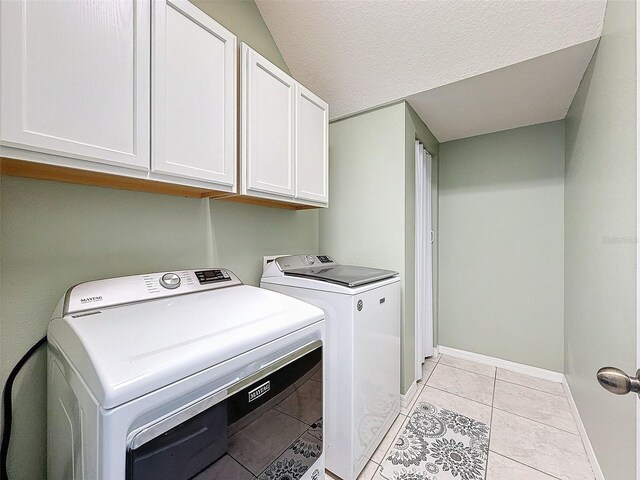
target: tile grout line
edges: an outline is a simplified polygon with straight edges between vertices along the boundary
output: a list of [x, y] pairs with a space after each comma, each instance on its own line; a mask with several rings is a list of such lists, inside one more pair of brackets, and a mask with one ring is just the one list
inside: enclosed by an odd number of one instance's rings
[[[418, 383], [417, 384], [420, 388], [420, 390], [416, 392], [414, 399], [409, 407], [405, 408], [409, 414], [417, 402], [418, 399], [424, 390], [425, 386], [426, 386], [428, 381], [431, 377], [435, 371], [436, 368], [438, 364], [436, 363], [434, 367], [429, 374], [426, 379], [422, 380]], [[408, 416], [407, 414], [403, 414], [403, 415]], [[399, 413], [402, 414], [402, 412]], [[435, 362], [430, 362], [433, 363]]]
[[512, 458], [506, 455], [499, 453], [495, 451], [490, 451], [496, 455], [500, 456], [507, 459], [526, 467], [541, 473], [550, 477], [557, 480], [562, 480], [557, 477], [544, 471], [538, 469], [522, 462]]
[[424, 388], [425, 384], [420, 383], [422, 384], [415, 384], [417, 385], [417, 389], [412, 401], [411, 402], [407, 407], [403, 407], [399, 413], [401, 415], [407, 416], [407, 414], [403, 413], [402, 414], [402, 409], [405, 409], [409, 413], [417, 401], [418, 398], [422, 392]]
[[[287, 412], [281, 410], [277, 408], [280, 405], [278, 404], [271, 409], [298, 421], [299, 422], [303, 424], [307, 427], [309, 428], [313, 425], [302, 420]], [[235, 432], [238, 433], [240, 432]]]
[[[552, 392], [531, 386], [503, 379], [498, 377], [498, 367], [494, 367], [492, 400], [490, 406], [484, 403], [463, 396], [432, 385], [427, 383], [435, 371], [438, 365], [443, 365], [477, 375], [491, 378], [490, 376], [467, 369], [442, 362], [443, 354], [440, 354], [438, 360], [435, 362], [428, 360], [435, 364], [433, 369], [426, 380], [422, 381], [423, 385], [421, 392], [416, 394], [416, 399], [413, 403], [409, 413], [411, 412], [417, 402], [417, 397], [423, 392], [425, 387], [428, 386], [435, 389], [481, 405], [488, 406], [491, 408], [489, 434], [489, 442], [487, 456], [485, 476], [488, 471], [489, 450], [495, 454], [555, 479], [560, 480], [556, 476], [502, 454], [490, 450], [491, 438], [493, 432], [492, 425], [494, 410], [498, 410], [535, 423], [565, 433], [580, 437], [580, 435], [563, 429], [556, 426], [547, 424], [530, 418], [495, 407], [495, 396], [497, 381], [501, 381], [509, 384], [514, 385], [557, 397], [561, 397], [566, 399], [566, 395]], [[557, 383], [550, 380], [547, 380], [552, 383]], [[526, 373], [521, 375], [528, 376]], [[391, 449], [392, 445], [385, 454]], [[382, 467], [378, 467], [377, 471]], [[398, 434], [403, 430], [401, 429]]]
[[253, 478], [257, 478], [257, 476], [252, 473], [254, 472], [251, 471], [244, 465], [240, 462], [232, 455], [228, 452], [227, 451], [227, 455], [234, 461], [242, 468], [248, 472]]
[[[408, 417], [415, 408], [420, 395], [423, 393], [427, 383], [436, 370], [438, 363], [432, 370], [424, 382], [421, 391], [416, 394], [416, 397], [411, 406], [408, 410], [408, 414], [402, 424], [398, 432], [394, 437], [394, 439], [403, 432], [403, 427], [409, 419]], [[492, 412], [492, 405], [488, 405], [467, 398], [430, 385], [429, 386], [434, 389], [458, 397], [467, 401], [471, 401], [477, 404], [490, 408]], [[379, 472], [382, 477], [381, 470], [382, 466], [370, 458], [369, 460], [378, 466], [374, 472], [374, 475]], [[383, 456], [383, 460], [396, 443], [392, 442]], [[493, 393], [495, 393], [496, 375], [494, 372], [493, 381]], [[489, 451], [487, 446], [487, 459], [485, 463], [485, 474], [488, 463], [488, 457]], [[477, 374], [489, 378], [487, 375]], [[491, 424], [491, 416], [490, 418], [489, 424]], [[492, 396], [492, 403], [493, 405], [493, 394]], [[443, 363], [442, 365], [449, 366]], [[458, 369], [462, 370], [468, 371], [464, 369]], [[456, 366], [451, 368], [457, 368]], [[475, 371], [470, 373], [476, 373]]]
[[[424, 382], [421, 381], [419, 385], [419, 391], [416, 391], [414, 400], [412, 402], [411, 406], [406, 409], [409, 414], [424, 389], [426, 383], [433, 373], [435, 366], [434, 366], [427, 378]], [[402, 419], [402, 423], [398, 432], [393, 436], [393, 441], [402, 431], [402, 427], [405, 423], [408, 418], [408, 415], [398, 411], [398, 416], [391, 425], [390, 431], [398, 417], [405, 417]], [[381, 464], [373, 460], [373, 455], [367, 460], [373, 463], [378, 466], [374, 472], [374, 476], [381, 468]], [[392, 441], [390, 445], [386, 450], [383, 455], [383, 461], [386, 455], [396, 442]], [[389, 433], [389, 430], [383, 438], [380, 443], [385, 441], [386, 437]], [[372, 453], [375, 454], [377, 449]]]
[[515, 413], [511, 412], [502, 408], [492, 407], [496, 410], [533, 422], [565, 433], [580, 437], [579, 433], [576, 433], [565, 430], [556, 426], [547, 424], [543, 422]]
[[[426, 379], [415, 382], [418, 389], [420, 390], [416, 392], [410, 406], [404, 408], [410, 413], [410, 410], [417, 401], [418, 398], [424, 389], [429, 378], [431, 377], [437, 366], [437, 362], [429, 362], [431, 363], [435, 363], [434, 367], [429, 374]], [[400, 414], [404, 414], [401, 411]], [[424, 362], [429, 361], [428, 359]]]
[[308, 429], [303, 432], [276, 457], [274, 461], [270, 463], [267, 467], [263, 469], [259, 475], [255, 475], [257, 479], [261, 476], [285, 453], [300, 439], [308, 432]]
[[382, 466], [376, 463], [377, 467], [374, 471], [371, 480], [373, 480], [377, 474], [382, 477], [381, 470]]
[[470, 401], [486, 407], [492, 408], [492, 405], [489, 405], [467, 397], [454, 393], [453, 393], [442, 388], [437, 387], [433, 385], [425, 385], [425, 387], [428, 386], [439, 391]]
[[[496, 368], [496, 372], [493, 377], [494, 381], [493, 390], [492, 403], [490, 406], [492, 409], [496, 409], [534, 422], [543, 425], [550, 427], [569, 434], [580, 436], [579, 433], [572, 432], [563, 429], [556, 426], [547, 424], [543, 422], [499, 408], [494, 406], [495, 398], [495, 390], [497, 381], [499, 381], [524, 388], [527, 388], [539, 392], [544, 393], [558, 397], [566, 398], [565, 396], [538, 389], [524, 385], [497, 378], [497, 367], [493, 367]], [[483, 405], [489, 406], [489, 405], [483, 403], [448, 391], [442, 388], [436, 387], [432, 385], [428, 385], [432, 388], [469, 400], [474, 401]], [[443, 365], [479, 375], [491, 378], [487, 375], [481, 374], [473, 371], [443, 363]], [[435, 368], [429, 376], [429, 379], [435, 370]], [[425, 386], [428, 386], [425, 381]], [[493, 415], [492, 411], [491, 418]]]
[[[394, 435], [393, 440], [395, 440], [403, 431], [403, 428], [408, 421], [408, 416], [405, 416], [405, 418], [402, 422], [400, 428], [396, 434]], [[395, 445], [395, 441], [393, 441], [390, 445], [386, 450], [383, 456], [383, 460], [387, 455], [393, 447]], [[382, 464], [379, 464], [381, 469]]]
[[[567, 398], [564, 393], [561, 394], [547, 391], [527, 385], [522, 384], [500, 378], [497, 377], [497, 371], [499, 367], [477, 363], [481, 365], [491, 367], [495, 369], [495, 373], [491, 376], [486, 374], [479, 373], [468, 369], [440, 362], [443, 354], [441, 354], [438, 362], [431, 362], [437, 365], [441, 364], [449, 367], [454, 368], [478, 375], [486, 377], [492, 377], [496, 380], [530, 389], [559, 397]], [[544, 380], [555, 384], [562, 385], [562, 383], [556, 382], [550, 380], [542, 379], [536, 377], [531, 377], [538, 380]], [[461, 359], [469, 362], [478, 363], [471, 360]], [[519, 374], [530, 377], [532, 376], [525, 374]], [[451, 357], [454, 358], [459, 358], [457, 357]], [[512, 372], [515, 373], [520, 373], [518, 372]]]
[[[472, 400], [483, 405], [491, 407], [491, 405], [472, 399], [463, 396], [446, 390], [442, 388], [437, 387], [431, 384], [429, 386], [445, 392], [470, 400]], [[443, 366], [470, 373], [478, 377], [485, 378], [493, 378], [486, 375], [478, 374], [474, 372], [456, 367], [452, 367], [446, 364], [442, 364]], [[436, 367], [431, 374], [435, 373]], [[495, 387], [495, 376], [494, 379], [494, 389]], [[429, 379], [432, 378], [430, 374]], [[427, 383], [424, 384], [427, 386]]]
[[576, 426], [579, 432], [579, 436], [583, 447], [584, 453], [586, 454], [591, 470], [593, 476], [593, 480], [604, 479], [604, 475], [590, 440], [587, 433], [573, 396], [571, 390], [566, 374], [563, 383], [563, 389], [565, 393], [565, 398], [568, 403]]
[[[565, 394], [560, 394], [551, 392], [537, 388], [527, 385], [525, 385], [500, 378], [496, 379], [502, 382], [507, 383], [508, 383], [512, 385], [516, 385], [521, 387], [526, 388], [540, 392], [545, 393], [559, 397], [566, 398]], [[557, 384], [562, 385], [562, 382]], [[551, 382], [554, 383], [558, 383], [556, 382]]]
[[[579, 431], [578, 433], [569, 431], [559, 427], [555, 425], [550, 425], [541, 421], [522, 415], [512, 412], [503, 408], [499, 408], [492, 404], [492, 407], [500, 411], [511, 414], [518, 417], [532, 421], [536, 423], [550, 427], [569, 434], [580, 436]], [[496, 377], [496, 383], [498, 381], [512, 385], [514, 385], [536, 391], [537, 392], [564, 398], [569, 408], [569, 412], [572, 413], [570, 407], [569, 403], [565, 395], [558, 395], [547, 391], [541, 390], [535, 388], [501, 379]], [[494, 404], [495, 402], [495, 386], [494, 388]], [[572, 414], [572, 419], [575, 421]]]
[[[558, 382], [544, 378], [535, 377], [531, 375], [488, 364], [478, 362], [464, 358], [451, 355], [448, 355], [449, 357], [480, 365], [494, 368], [496, 372], [494, 375], [496, 379], [508, 383], [532, 389], [538, 391], [561, 397], [565, 397], [564, 390], [561, 394], [544, 390], [512, 381], [497, 377], [497, 371], [502, 370], [538, 380], [540, 380], [555, 384], [562, 385], [562, 382]], [[489, 375], [479, 373], [464, 368], [442, 363], [443, 365], [462, 370], [479, 375], [487, 376], [488, 378]], [[432, 363], [440, 364], [440, 361], [445, 354], [440, 354], [438, 361]]]
[[[382, 456], [383, 461], [389, 452], [395, 444], [395, 439], [403, 432], [403, 427], [408, 420], [408, 415], [398, 414], [403, 416], [404, 418], [402, 421], [400, 428], [396, 434], [394, 435], [391, 443]], [[369, 460], [377, 465], [381, 468], [382, 464], [375, 461], [370, 456]], [[381, 440], [384, 441], [386, 436]], [[416, 400], [417, 402], [417, 397]], [[375, 450], [374, 453], [375, 455]]]
[[[439, 361], [438, 365], [441, 364], [449, 367], [454, 368], [478, 375], [495, 379], [496, 375], [497, 367], [493, 367], [489, 366], [487, 367], [494, 368], [494, 374], [492, 375], [481, 373], [461, 367], [444, 363], [440, 363]], [[483, 364], [478, 364], [481, 365], [485, 365]]]
[[436, 369], [438, 365], [438, 363], [436, 363], [434, 367], [429, 374], [426, 379], [423, 380], [425, 381], [421, 381], [422, 385], [422, 388], [423, 390], [429, 380], [432, 376]]
[[[473, 373], [471, 374], [482, 376], [482, 377], [493, 378], [495, 379], [496, 374], [492, 375], [488, 375], [479, 373], [474, 371], [459, 367], [450, 365], [445, 363], [439, 363], [436, 365], [443, 365], [447, 367], [453, 368], [464, 371], [468, 373]], [[497, 367], [492, 367], [495, 368]]]

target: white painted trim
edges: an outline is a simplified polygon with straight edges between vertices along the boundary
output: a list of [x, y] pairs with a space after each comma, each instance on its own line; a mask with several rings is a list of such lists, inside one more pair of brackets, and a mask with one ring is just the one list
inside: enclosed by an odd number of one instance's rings
[[414, 222], [415, 228], [415, 263], [416, 267], [414, 273], [414, 318], [415, 322], [414, 331], [414, 337], [415, 343], [414, 347], [415, 357], [415, 372], [414, 376], [415, 380], [421, 380], [422, 376], [422, 366], [425, 357], [422, 351], [422, 309], [423, 295], [421, 295], [422, 279], [422, 236], [421, 234], [424, 227], [422, 220], [422, 190], [420, 181], [422, 170], [422, 144], [417, 140], [415, 140], [415, 151], [414, 155], [415, 175], [415, 200], [414, 204], [415, 216]]
[[417, 381], [414, 381], [407, 391], [406, 394], [401, 394], [401, 406], [402, 408], [406, 408], [410, 405], [418, 391]]
[[606, 480], [601, 469], [593, 448], [590, 441], [584, 425], [581, 419], [577, 406], [573, 397], [568, 383], [565, 376], [562, 383], [565, 391], [566, 397], [568, 401], [581, 437], [584, 447], [593, 470], [594, 475], [596, 476], [596, 480]]
[[536, 367], [510, 361], [477, 353], [469, 352], [440, 345], [438, 348], [439, 353], [476, 362], [479, 363], [496, 367], [515, 372], [524, 374], [558, 383], [562, 383], [565, 376], [561, 373]]
[[[636, 223], [636, 240], [640, 237], [640, 7], [637, 2], [635, 6], [636, 20], [635, 24], [636, 36], [636, 173], [637, 177], [636, 182], [636, 210], [637, 214]], [[640, 263], [637, 262], [640, 257], [640, 242], [636, 241], [636, 348], [636, 366], [640, 366]], [[636, 479], [640, 479], [640, 396], [636, 401]]]

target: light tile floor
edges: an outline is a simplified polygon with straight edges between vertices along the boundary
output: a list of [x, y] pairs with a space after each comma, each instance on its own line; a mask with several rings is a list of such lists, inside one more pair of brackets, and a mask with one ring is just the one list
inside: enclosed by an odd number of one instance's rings
[[[423, 380], [418, 383], [418, 391], [410, 405], [404, 409], [357, 480], [389, 480], [381, 475], [380, 466], [406, 421], [408, 415], [418, 401], [425, 401], [438, 407], [448, 409], [490, 425], [489, 451], [486, 480], [594, 480], [594, 476], [562, 385], [557, 383], [445, 355], [441, 355], [426, 361], [423, 368]], [[335, 479], [331, 474], [327, 473], [327, 479]]]

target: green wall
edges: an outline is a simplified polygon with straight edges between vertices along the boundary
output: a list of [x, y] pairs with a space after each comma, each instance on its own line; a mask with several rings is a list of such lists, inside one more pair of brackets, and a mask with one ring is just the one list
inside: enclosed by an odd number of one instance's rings
[[439, 202], [439, 344], [561, 372], [563, 368], [563, 240], [564, 122], [560, 121], [521, 128], [444, 143], [440, 145]]
[[608, 0], [602, 38], [571, 106], [566, 120], [565, 271], [565, 372], [582, 419], [606, 479], [635, 479], [635, 405], [637, 401], [632, 395], [618, 397], [608, 393], [598, 385], [594, 376], [600, 367], [612, 365], [631, 373], [636, 371], [636, 161], [636, 47], [635, 4], [630, 1]]
[[271, 34], [263, 20], [257, 6], [253, 0], [189, 0], [226, 28], [234, 33], [238, 38], [238, 45], [243, 41], [284, 71], [290, 74], [289, 69], [273, 39]]
[[[316, 253], [318, 248], [318, 211], [292, 211], [216, 201], [176, 197], [9, 177], [1, 177], [0, 182], [0, 278], [12, 280], [0, 283], [0, 375], [3, 384], [10, 370], [26, 350], [44, 335], [52, 312], [66, 289], [76, 283], [93, 279], [146, 272], [217, 265], [230, 268], [246, 283], [258, 285], [263, 255], [283, 252]], [[30, 480], [46, 478], [46, 364], [44, 355], [40, 352], [25, 368], [16, 381], [14, 388], [14, 426], [9, 460], [11, 480]], [[283, 69], [288, 70], [253, 2], [216, 2], [195, 2], [245, 41]]]
[[381, 267], [401, 271], [404, 267], [404, 103], [398, 104], [331, 123], [329, 135], [330, 143], [330, 207], [320, 212], [320, 250], [335, 257], [338, 262]]
[[330, 175], [331, 195], [330, 208], [320, 212], [320, 250], [334, 256], [341, 263], [380, 267], [400, 272], [402, 283], [402, 381], [401, 390], [404, 394], [414, 380], [414, 267], [414, 161], [415, 151], [414, 142], [417, 137], [437, 154], [438, 143], [421, 121], [415, 116], [404, 101], [334, 122], [330, 126]]

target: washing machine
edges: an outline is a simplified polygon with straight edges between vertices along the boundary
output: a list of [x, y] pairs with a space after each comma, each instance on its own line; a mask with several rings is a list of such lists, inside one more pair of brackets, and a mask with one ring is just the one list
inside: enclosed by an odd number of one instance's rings
[[325, 428], [327, 469], [345, 480], [355, 480], [399, 414], [400, 404], [400, 279], [397, 272], [375, 268], [342, 265], [327, 255], [294, 255], [277, 258], [266, 266], [261, 281], [261, 287], [291, 296], [322, 308], [325, 314], [326, 339], [325, 348], [326, 363], [325, 382], [326, 405]]
[[48, 479], [105, 480], [246, 480], [284, 478], [295, 480], [316, 480], [324, 478], [324, 386], [323, 376], [324, 312], [319, 308], [287, 296], [243, 284], [232, 272], [221, 267], [154, 273], [87, 282], [71, 288], [59, 303], [48, 329]]

